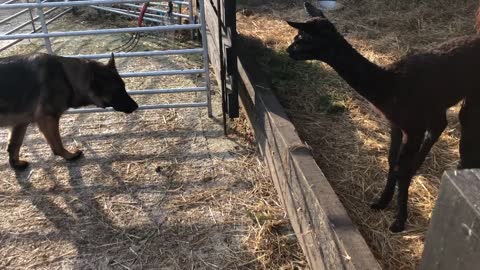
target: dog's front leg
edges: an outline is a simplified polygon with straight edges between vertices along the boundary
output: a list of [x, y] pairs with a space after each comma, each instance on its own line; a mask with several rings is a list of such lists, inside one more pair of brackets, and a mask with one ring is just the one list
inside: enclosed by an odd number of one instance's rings
[[12, 167], [20, 170], [24, 169], [29, 165], [27, 161], [20, 160], [19, 155], [20, 149], [24, 139], [28, 124], [21, 124], [13, 127], [9, 135], [8, 142], [7, 151], [9, 155], [9, 162]]
[[59, 117], [46, 116], [39, 119], [37, 121], [38, 126], [40, 130], [44, 135], [54, 154], [61, 156], [65, 159], [71, 161], [69, 160], [74, 160], [82, 156], [82, 152], [77, 149], [75, 151], [71, 152], [65, 149], [62, 142], [59, 130]]

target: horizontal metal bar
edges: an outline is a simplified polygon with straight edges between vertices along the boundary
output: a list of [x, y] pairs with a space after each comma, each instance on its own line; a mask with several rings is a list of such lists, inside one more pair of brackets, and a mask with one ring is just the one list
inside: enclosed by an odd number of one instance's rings
[[[188, 18], [189, 16], [184, 14], [172, 12], [172, 16], [180, 17], [184, 18]], [[157, 12], [164, 14], [167, 14], [167, 11], [157, 9], [153, 8], [148, 8], [147, 11], [149, 10]], [[136, 8], [141, 10], [142, 6], [133, 4], [122, 4], [125, 6]]]
[[122, 33], [130, 33], [147, 32], [164, 31], [185, 30], [200, 29], [202, 25], [198, 24], [186, 24], [184, 25], [170, 25], [164, 26], [138, 27], [125, 28], [111, 29], [89, 30], [78, 31], [62, 32], [53, 32], [46, 34], [26, 34], [4, 35], [0, 36], [0, 40], [23, 39], [43, 38], [52, 37], [78, 36], [93, 35], [115, 34]]
[[[48, 20], [46, 22], [47, 25], [53, 22], [58, 19], [62, 16], [71, 11], [74, 8], [68, 8], [64, 10]], [[37, 28], [37, 31], [42, 29], [41, 25], [40, 27]], [[53, 10], [58, 8], [52, 8], [54, 9], [50, 9]], [[47, 11], [48, 13], [49, 11], [49, 10]], [[44, 13], [47, 14], [46, 12]]]
[[[128, 10], [119, 8], [104, 7], [96, 6], [90, 6], [93, 8], [109, 12], [127, 16], [131, 17], [138, 18], [140, 13], [139, 11]], [[164, 21], [166, 17], [165, 15], [159, 15], [157, 14], [149, 13], [147, 9], [147, 11], [144, 15], [143, 20], [148, 21], [160, 23], [164, 23]], [[187, 15], [177, 14], [178, 16], [174, 14], [172, 15], [175, 17], [188, 17]], [[162, 11], [164, 13], [162, 14], [166, 14], [167, 13]], [[157, 19], [162, 19], [162, 21], [161, 21]]]
[[[27, 21], [23, 23], [14, 28], [7, 32], [0, 34], [1, 35], [9, 35], [23, 28], [32, 24], [32, 22], [31, 21]], [[58, 9], [59, 8], [53, 8], [44, 12], [44, 15], [47, 15], [52, 12]], [[35, 21], [39, 19], [39, 16], [36, 16], [32, 19]], [[39, 27], [40, 29], [42, 28], [40, 27]], [[35, 32], [30, 32], [33, 33]]]
[[4, 4], [0, 5], [0, 10], [7, 9], [33, 8], [56, 7], [69, 7], [78, 6], [101, 5], [119, 4], [126, 3], [144, 3], [149, 1], [141, 0], [89, 0], [85, 1], [79, 1], [57, 2], [49, 2], [40, 4], [36, 3], [30, 3], [8, 4]]
[[[168, 104], [146, 105], [142, 105], [136, 110], [146, 110], [159, 109], [180, 108], [192, 108], [207, 107], [208, 105], [206, 102], [204, 103], [188, 103]], [[87, 113], [95, 113], [112, 112], [116, 111], [114, 109], [109, 107], [104, 109], [100, 108], [92, 108], [72, 109], [68, 110], [65, 112], [66, 114]]]
[[7, 22], [27, 12], [28, 12], [29, 9], [24, 9], [8, 17], [1, 20], [0, 19], [0, 24]]
[[[67, 9], [60, 13], [55, 16], [47, 21], [46, 23], [47, 25], [53, 22], [70, 11], [71, 11], [72, 8], [67, 8]], [[22, 41], [24, 39], [18, 39], [8, 44], [1, 48], [0, 47], [0, 52], [7, 49], [12, 46]], [[41, 26], [36, 29], [38, 31], [42, 29], [42, 27]], [[33, 33], [35, 33], [35, 31], [30, 32]]]
[[10, 4], [10, 3], [18, 1], [19, 0], [11, 0], [7, 1], [1, 4], [2, 5]]
[[139, 77], [158, 76], [179, 75], [197, 74], [201, 74], [205, 72], [205, 70], [203, 69], [191, 69], [189, 70], [174, 70], [156, 71], [136, 72], [124, 73], [120, 73], [120, 76], [124, 78], [135, 77]]
[[[15, 18], [29, 11], [28, 7], [27, 9], [24, 9], [8, 17], [1, 20], [0, 23], [1, 24], [2, 24]], [[2, 5], [17, 1], [18, 0], [12, 0], [2, 3]], [[42, 3], [47, 2], [47, 0], [43, 0]], [[32, 21], [28, 22], [31, 23], [31, 22]]]
[[[174, 12], [173, 12], [170, 14], [174, 17], [189, 18], [189, 16], [188, 15]], [[151, 10], [165, 15], [169, 12], [165, 11], [152, 8], [149, 9]]]
[[[172, 1], [173, 4], [182, 5], [184, 5], [189, 6], [189, 2], [185, 1]], [[155, 5], [159, 6], [161, 5], [165, 5], [164, 3], [150, 2], [150, 5]]]
[[[90, 6], [90, 7], [95, 9], [104, 11], [112, 13], [126, 16], [131, 17], [137, 18], [140, 17], [133, 12], [126, 11], [121, 9], [112, 8], [108, 8], [97, 6]], [[144, 16], [143, 19], [145, 21], [153, 22], [158, 23], [163, 23], [163, 21], [162, 21]]]
[[154, 89], [136, 90], [132, 90], [126, 91], [131, 95], [146, 95], [161, 94], [182, 93], [202, 92], [207, 91], [207, 87], [193, 87], [189, 88], [184, 88], [164, 89]]
[[[195, 48], [193, 49], [168, 50], [156, 51], [152, 51], [130, 52], [122, 52], [114, 53], [115, 58], [134, 57], [157, 56], [179, 55], [190, 54], [203, 54], [203, 48]], [[95, 59], [105, 59], [111, 57], [111, 53], [107, 53], [103, 54], [99, 54], [81, 55], [67, 55], [66, 57], [80, 58]]]
[[172, 1], [173, 3], [181, 5], [185, 5], [189, 6], [189, 2], [181, 1]]
[[[142, 7], [141, 5], [129, 4], [121, 4], [124, 6], [132, 7], [134, 8], [141, 9]], [[165, 14], [168, 12], [166, 11], [154, 8], [148, 8], [147, 11], [149, 10], [162, 13]], [[188, 18], [188, 15], [186, 15], [179, 13], [172, 12], [172, 14], [173, 16], [182, 17]]]
[[[146, 14], [145, 12], [145, 16], [148, 16], [160, 18], [165, 18], [165, 16], [167, 13], [167, 11], [160, 10], [152, 8], [148, 8]], [[173, 12], [172, 15], [173, 17], [177, 17], [188, 18], [188, 16], [180, 13], [177, 13]], [[148, 11], [154, 11], [160, 13], [165, 15], [160, 15], [151, 13]], [[141, 10], [141, 6], [132, 5], [127, 7], [136, 7]], [[135, 11], [130, 11], [133, 12], [136, 14], [138, 14], [141, 12]], [[130, 5], [128, 4], [124, 4], [124, 6]]]

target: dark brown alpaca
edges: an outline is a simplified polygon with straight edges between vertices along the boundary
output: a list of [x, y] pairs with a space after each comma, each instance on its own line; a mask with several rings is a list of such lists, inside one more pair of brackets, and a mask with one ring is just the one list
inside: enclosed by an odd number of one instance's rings
[[476, 14], [476, 23], [475, 28], [477, 33], [480, 33], [480, 6], [477, 10], [475, 16]]
[[[467, 96], [462, 104], [462, 107], [460, 111], [459, 118], [461, 125], [460, 152], [461, 162], [460, 160], [459, 168], [480, 168], [480, 126], [478, 120], [480, 117], [480, 93], [474, 93]], [[476, 23], [475, 27], [478, 35], [480, 32], [480, 6], [476, 12]]]
[[[467, 128], [475, 131], [473, 124], [473, 117], [480, 109], [468, 105], [469, 97], [475, 100], [480, 94], [478, 87], [480, 83], [480, 60], [480, 36], [472, 36], [455, 39], [441, 45], [427, 52], [408, 56], [399, 61], [384, 67], [379, 66], [371, 62], [358, 53], [343, 37], [321, 11], [305, 2], [306, 11], [314, 18], [304, 23], [287, 22], [300, 31], [288, 50], [290, 57], [296, 60], [319, 60], [331, 65], [348, 84], [383, 113], [391, 124], [391, 140], [389, 152], [389, 170], [386, 185], [379, 199], [372, 205], [372, 209], [385, 209], [392, 200], [396, 185], [398, 185], [398, 207], [396, 219], [390, 227], [391, 232], [399, 232], [404, 230], [407, 214], [408, 191], [412, 178], [447, 125], [446, 110], [467, 97], [466, 105], [462, 110], [463, 122]], [[467, 153], [469, 162], [479, 164], [473, 153]], [[472, 143], [473, 138], [461, 138], [466, 142]], [[468, 147], [463, 147], [463, 153], [468, 152]], [[467, 134], [479, 134], [474, 132]]]

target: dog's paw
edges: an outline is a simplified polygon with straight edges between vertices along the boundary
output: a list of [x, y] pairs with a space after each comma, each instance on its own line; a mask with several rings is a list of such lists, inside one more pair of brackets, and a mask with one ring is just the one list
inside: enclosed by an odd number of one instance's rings
[[393, 233], [398, 233], [404, 231], [405, 227], [405, 223], [397, 220], [395, 220], [391, 225], [389, 228], [389, 230]]
[[68, 161], [73, 161], [78, 159], [82, 157], [83, 156], [83, 152], [82, 151], [77, 149], [72, 152], [67, 152], [67, 154], [65, 154], [64, 158]]
[[26, 169], [29, 165], [30, 164], [26, 161], [20, 160], [9, 160], [9, 162], [12, 168], [14, 168], [16, 170], [22, 170]]

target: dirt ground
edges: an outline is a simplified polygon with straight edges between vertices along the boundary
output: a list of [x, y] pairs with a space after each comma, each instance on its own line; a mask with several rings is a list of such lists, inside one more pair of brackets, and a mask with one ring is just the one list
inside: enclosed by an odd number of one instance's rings
[[[387, 210], [379, 212], [370, 210], [369, 206], [384, 187], [388, 167], [387, 156], [389, 140], [389, 125], [366, 101], [353, 91], [331, 67], [319, 61], [294, 61], [289, 58], [285, 50], [298, 32], [286, 24], [285, 20], [302, 21], [307, 19], [301, 0], [280, 0], [274, 1], [242, 0], [238, 2], [237, 23], [240, 34], [259, 41], [265, 46], [257, 52], [259, 65], [270, 73], [274, 90], [302, 138], [313, 150], [314, 157], [384, 269], [415, 269], [421, 257], [425, 238], [443, 172], [456, 167], [458, 160], [458, 105], [448, 112], [449, 125], [429, 155], [426, 161], [413, 180], [409, 195], [409, 217], [405, 233], [391, 234], [387, 228], [394, 221], [395, 201]], [[474, 15], [479, 1], [433, 0], [418, 1], [412, 0], [337, 0], [344, 6], [340, 9], [324, 13], [335, 24], [339, 32], [363, 55], [375, 63], [382, 65], [388, 64], [409, 53], [427, 48], [451, 38], [474, 33]]]
[[[296, 239], [278, 202], [275, 190], [244, 120], [236, 121], [236, 132], [227, 138], [223, 134], [220, 111], [220, 94], [214, 96], [214, 118], [207, 118], [206, 109], [174, 109], [137, 112], [131, 115], [110, 113], [67, 115], [61, 119], [61, 133], [67, 147], [78, 147], [84, 151], [84, 158], [74, 162], [67, 162], [53, 155], [35, 126], [30, 127], [20, 155], [32, 164], [26, 171], [16, 172], [9, 168], [5, 151], [0, 152], [0, 269], [305, 269], [305, 262], [300, 252]], [[72, 54], [105, 52], [129, 39], [128, 35], [107, 37], [55, 39], [51, 43], [58, 54]], [[173, 68], [193, 68], [202, 65], [197, 56], [177, 56], [134, 59], [117, 59], [117, 67], [121, 72]], [[166, 77], [126, 80], [128, 89], [137, 89], [200, 86], [204, 80], [196, 76], [171, 76]], [[137, 49], [162, 49], [197, 46], [195, 42], [180, 42], [170, 34], [163, 39], [156, 37], [143, 37]], [[134, 96], [140, 104], [205, 101], [205, 94], [179, 94], [175, 95]], [[50, 27], [50, 31], [88, 29], [99, 25], [85, 17], [68, 15]], [[29, 40], [2, 55], [41, 50], [42, 40]], [[8, 130], [2, 129], [0, 133], [1, 149], [5, 148]], [[103, 27], [115, 27], [119, 20], [102, 20]]]

